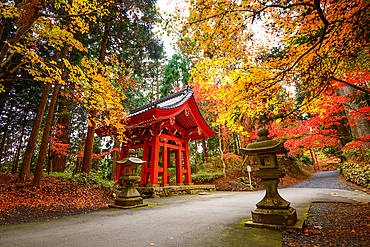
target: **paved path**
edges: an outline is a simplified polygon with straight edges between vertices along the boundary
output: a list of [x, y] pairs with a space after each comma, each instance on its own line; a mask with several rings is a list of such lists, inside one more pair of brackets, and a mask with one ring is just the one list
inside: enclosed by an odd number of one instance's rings
[[[268, 230], [248, 228], [239, 224], [243, 219], [251, 217], [251, 211], [255, 209], [255, 204], [263, 198], [265, 191], [256, 192], [217, 192], [206, 195], [189, 195], [157, 199], [146, 200], [150, 207], [132, 210], [109, 209], [104, 211], [75, 216], [71, 216], [53, 220], [0, 227], [0, 246], [119, 246], [266, 246], [282, 246], [282, 237], [280, 232]], [[370, 196], [365, 193], [334, 189], [300, 188], [287, 188], [279, 190], [280, 194], [292, 204], [299, 216], [307, 212], [311, 201], [335, 201], [350, 202], [370, 200]]]
[[333, 170], [335, 171], [328, 171], [320, 172], [315, 174], [308, 180], [304, 181], [297, 185], [291, 187], [296, 188], [316, 188], [335, 189], [343, 189], [348, 190], [348, 187], [343, 183], [342, 182], [339, 176], [341, 171], [337, 170]]

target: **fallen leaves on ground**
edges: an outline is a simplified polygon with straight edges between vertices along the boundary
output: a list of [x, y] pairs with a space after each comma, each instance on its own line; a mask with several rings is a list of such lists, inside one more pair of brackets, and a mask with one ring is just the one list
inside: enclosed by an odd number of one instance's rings
[[32, 185], [31, 181], [24, 183], [15, 183], [17, 175], [0, 174], [0, 225], [15, 224], [49, 219], [56, 218], [68, 215], [72, 215], [90, 212], [108, 208], [108, 203], [111, 203], [111, 191], [107, 188], [99, 188], [93, 184], [87, 186], [75, 184], [69, 180], [52, 177], [44, 177], [42, 181], [42, 187], [38, 188]]
[[313, 203], [309, 211], [310, 216], [307, 221], [307, 229], [303, 234], [287, 233], [287, 232], [283, 234], [283, 246], [305, 246], [309, 247], [314, 246], [368, 246], [370, 239], [370, 204], [358, 204], [336, 203]]

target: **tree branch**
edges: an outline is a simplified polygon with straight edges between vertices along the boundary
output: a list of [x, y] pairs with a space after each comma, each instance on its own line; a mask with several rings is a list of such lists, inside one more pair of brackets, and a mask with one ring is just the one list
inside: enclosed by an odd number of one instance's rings
[[341, 82], [360, 91], [361, 91], [369, 95], [370, 93], [370, 91], [366, 89], [360, 87], [354, 84], [348, 82], [344, 80], [337, 78], [333, 76], [332, 75], [329, 79], [335, 80], [339, 82]]
[[[14, 74], [20, 67], [26, 64], [31, 63], [27, 61], [28, 62], [23, 62], [18, 64], [12, 69], [9, 71], [10, 70], [5, 70], [7, 71], [0, 74], [0, 78], [5, 77], [5, 76]], [[2, 80], [3, 81], [6, 79]]]
[[221, 15], [226, 15], [227, 13], [244, 12], [249, 12], [253, 13], [254, 16], [260, 13], [269, 8], [275, 8], [288, 9], [292, 7], [301, 6], [306, 6], [315, 7], [315, 5], [311, 3], [307, 3], [303, 2], [302, 3], [290, 4], [285, 6], [279, 5], [268, 5], [261, 9], [256, 11], [254, 10], [244, 9], [240, 9], [228, 11], [224, 11], [218, 14], [213, 15], [208, 17], [191, 22], [187, 23], [187, 24], [191, 25], [196, 23], [204, 21], [217, 17]]
[[39, 15], [45, 17], [49, 18], [58, 19], [68, 18], [84, 16], [95, 14], [97, 13], [97, 10], [94, 10], [94, 11], [77, 14], [71, 15], [58, 15], [45, 14], [43, 13]]

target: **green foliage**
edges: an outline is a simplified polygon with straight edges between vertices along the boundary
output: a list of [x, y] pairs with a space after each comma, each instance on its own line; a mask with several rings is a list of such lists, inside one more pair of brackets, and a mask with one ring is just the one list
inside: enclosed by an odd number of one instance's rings
[[207, 182], [212, 181], [218, 178], [223, 176], [222, 170], [218, 171], [203, 171], [196, 174], [192, 174], [192, 180], [194, 183], [199, 182]]
[[294, 163], [295, 163], [299, 160], [294, 156], [289, 155], [285, 155], [283, 158], [283, 160], [288, 160], [293, 162]]
[[[302, 170], [301, 168], [305, 165], [305, 163], [298, 161], [296, 157], [283, 156], [282, 158], [278, 157], [278, 160], [279, 168], [289, 176], [295, 177], [298, 176], [302, 176], [305, 174]], [[306, 166], [308, 168], [313, 166], [310, 164]]]
[[24, 185], [20, 184], [17, 184], [16, 187], [17, 189], [21, 189], [24, 188]]
[[64, 179], [69, 180], [73, 178], [74, 177], [72, 173], [70, 172], [51, 172], [53, 173], [46, 174], [44, 175], [54, 177], [60, 179]]
[[327, 155], [330, 156], [339, 156], [340, 154], [340, 150], [339, 148], [327, 147], [323, 149], [322, 152]]
[[72, 183], [76, 185], [81, 185], [85, 186], [94, 185], [100, 188], [103, 187], [108, 188], [112, 190], [118, 187], [114, 181], [105, 180], [102, 174], [103, 173], [90, 173], [89, 175], [85, 174], [81, 174], [73, 175], [72, 173], [66, 172], [63, 173], [55, 172], [50, 174], [46, 176], [50, 176], [61, 179], [71, 180]]
[[181, 88], [186, 86], [188, 83], [190, 76], [190, 75], [187, 64], [188, 62], [181, 57], [180, 55], [176, 54], [174, 54], [171, 59], [168, 63], [165, 68], [165, 72], [160, 93], [161, 97], [164, 97], [170, 95], [174, 86]]
[[303, 155], [301, 159], [301, 162], [307, 164], [307, 165], [312, 164], [312, 162], [310, 158], [308, 156], [304, 155]]
[[95, 165], [94, 169], [98, 175], [99, 174], [103, 178], [109, 180], [110, 177], [112, 172], [112, 162], [113, 162], [111, 158], [108, 158], [107, 156], [102, 159], [98, 160]]
[[[146, 98], [144, 94], [144, 90], [140, 89], [141, 85], [144, 85], [143, 78], [138, 78], [136, 79], [139, 83], [133, 86], [126, 89], [125, 92], [126, 97], [123, 101], [127, 109], [130, 110], [137, 108], [146, 104], [147, 103]], [[144, 89], [146, 89], [147, 90], [148, 89], [144, 87]]]

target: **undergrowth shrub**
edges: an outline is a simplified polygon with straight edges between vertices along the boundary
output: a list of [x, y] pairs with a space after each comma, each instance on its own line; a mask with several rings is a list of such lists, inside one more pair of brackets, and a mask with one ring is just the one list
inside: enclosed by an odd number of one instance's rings
[[104, 179], [104, 174], [100, 173], [81, 174], [72, 175], [74, 174], [67, 172], [60, 173], [62, 172], [53, 172], [46, 176], [50, 176], [61, 179], [65, 179], [70, 180], [72, 184], [85, 186], [94, 185], [99, 188], [103, 187], [108, 188], [112, 190], [117, 188], [115, 181], [111, 181], [107, 180]]
[[304, 155], [303, 155], [301, 159], [301, 162], [308, 165], [308, 164], [312, 164], [312, 162], [310, 158], [308, 156]]
[[224, 176], [223, 175], [222, 171], [203, 171], [196, 174], [192, 174], [191, 176], [194, 183], [209, 182], [214, 180], [222, 176]]
[[343, 150], [343, 152], [344, 156], [348, 159], [353, 160], [357, 163], [366, 163], [366, 164], [370, 163], [370, 149], [358, 148], [353, 148], [351, 149], [347, 149]]

